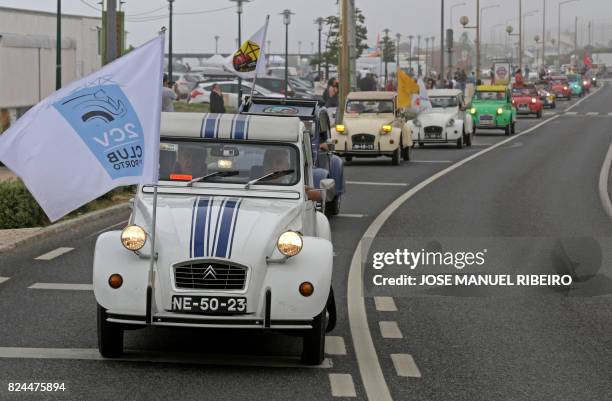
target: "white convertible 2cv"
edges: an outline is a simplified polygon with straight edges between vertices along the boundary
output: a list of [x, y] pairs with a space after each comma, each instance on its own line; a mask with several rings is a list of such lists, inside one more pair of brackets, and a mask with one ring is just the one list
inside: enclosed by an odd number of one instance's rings
[[302, 361], [307, 364], [319, 364], [323, 361], [325, 333], [334, 328], [336, 316], [332, 285], [333, 252], [329, 222], [318, 209], [317, 194], [323, 202], [326, 195], [312, 188], [312, 157], [310, 137], [300, 119], [263, 116], [184, 113], [163, 113], [161, 124], [159, 184], [138, 186], [128, 225], [124, 230], [101, 233], [96, 242], [93, 271], [94, 292], [98, 307], [98, 341], [100, 354], [105, 357], [117, 357], [122, 354], [124, 329], [151, 326], [250, 329], [290, 331], [303, 337]]
[[412, 132], [412, 140], [422, 146], [427, 143], [436, 144], [442, 144], [449, 143], [454, 144], [459, 148], [466, 146], [471, 146], [473, 133], [473, 122], [472, 117], [466, 110], [466, 105], [462, 91], [453, 89], [428, 90], [428, 95], [432, 106], [432, 110], [421, 113], [413, 120], [409, 122]]

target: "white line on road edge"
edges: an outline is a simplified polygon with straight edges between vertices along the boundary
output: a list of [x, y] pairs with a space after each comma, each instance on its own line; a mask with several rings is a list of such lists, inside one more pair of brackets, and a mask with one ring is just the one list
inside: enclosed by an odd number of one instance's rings
[[316, 366], [302, 365], [297, 357], [276, 356], [272, 357], [264, 356], [238, 355], [200, 355], [188, 353], [180, 353], [141, 351], [127, 351], [122, 358], [107, 359], [101, 356], [97, 348], [32, 348], [0, 347], [0, 358], [29, 359], [54, 359], [77, 360], [98, 360], [124, 362], [141, 362], [164, 363], [191, 364], [207, 365], [263, 367], [280, 368], [306, 368], [327, 369], [333, 367], [331, 360], [327, 357], [321, 365]]
[[351, 218], [362, 218], [366, 215], [362, 214], [346, 214], [342, 213], [337, 215], [334, 217]]
[[9, 280], [11, 278], [7, 277], [0, 277], [0, 284]]
[[394, 301], [392, 297], [385, 297], [379, 296], [381, 297], [374, 297], [375, 305], [377, 311], [382, 312], [393, 312], [397, 311], [397, 308]]
[[612, 203], [610, 199], [608, 188], [609, 177], [609, 173], [612, 163], [612, 143], [609, 148], [606, 156], [600, 173], [599, 182], [599, 188], [600, 198], [603, 207], [606, 212], [611, 219], [612, 217]]
[[418, 378], [422, 377], [420, 372], [413, 358], [410, 354], [391, 354], [391, 358], [396, 371], [398, 376], [405, 377], [414, 377]]
[[28, 287], [30, 289], [55, 290], [72, 290], [89, 291], [93, 291], [93, 284], [82, 284], [60, 283], [35, 283]]
[[329, 374], [329, 378], [331, 387], [332, 396], [337, 397], [356, 397], [355, 387], [351, 374]]
[[454, 161], [448, 160], [410, 160], [409, 164], [410, 163], [451, 163]]
[[576, 115], [579, 113], [575, 112], [567, 112], [567, 111], [563, 114], [568, 115]]
[[[368, 400], [387, 401], [392, 401], [389, 389], [385, 380], [373, 342], [368, 323], [364, 299], [362, 295], [363, 284], [361, 273], [361, 257], [364, 238], [374, 238], [383, 225], [398, 208], [418, 192], [441, 177], [471, 161], [505, 144], [530, 133], [546, 124], [559, 118], [559, 116], [555, 115], [520, 133], [519, 133], [465, 158], [435, 174], [404, 193], [388, 206], [375, 218], [358, 243], [352, 257], [349, 273], [347, 289], [347, 298], [349, 323], [359, 369]], [[595, 91], [568, 108], [569, 110], [599, 91]]]
[[355, 185], [362, 185], [383, 186], [406, 186], [409, 184], [405, 183], [392, 183], [374, 182], [354, 181], [346, 181], [346, 184]]
[[381, 335], [383, 338], [390, 339], [397, 339], [404, 338], [402, 334], [396, 321], [380, 321], [379, 324]]
[[51, 260], [62, 255], [71, 251], [75, 249], [74, 248], [68, 247], [61, 247], [46, 253], [35, 258], [35, 260]]
[[587, 112], [586, 115], [589, 116], [595, 116], [599, 115], [599, 112]]
[[340, 336], [325, 336], [325, 353], [331, 355], [346, 355], [346, 348], [344, 338]]

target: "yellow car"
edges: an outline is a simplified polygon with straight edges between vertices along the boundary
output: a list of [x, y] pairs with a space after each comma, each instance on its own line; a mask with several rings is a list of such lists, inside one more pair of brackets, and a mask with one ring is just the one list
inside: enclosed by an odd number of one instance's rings
[[385, 156], [392, 157], [392, 165], [400, 165], [402, 157], [406, 161], [410, 159], [410, 150], [413, 144], [411, 133], [405, 119], [397, 108], [397, 95], [393, 92], [364, 92], [351, 92], [347, 98], [343, 121], [337, 124], [335, 130], [332, 134], [332, 138], [335, 144], [335, 152], [339, 155], [345, 157], [347, 161], [351, 161], [353, 157], [372, 157]]

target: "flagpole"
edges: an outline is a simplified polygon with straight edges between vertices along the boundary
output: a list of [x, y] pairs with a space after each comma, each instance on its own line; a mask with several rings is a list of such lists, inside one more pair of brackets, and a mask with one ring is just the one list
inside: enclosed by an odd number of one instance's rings
[[[157, 259], [156, 254], [156, 222], [157, 210], [158, 186], [157, 183], [153, 185], [154, 189], [152, 210], [151, 233], [151, 248], [150, 263], [148, 275], [148, 282], [146, 296], [146, 324], [152, 324], [153, 313], [153, 309], [155, 306], [155, 296], [154, 292], [155, 276], [155, 263]], [[158, 34], [165, 36], [166, 28], [162, 27]], [[162, 58], [162, 64], [163, 62], [163, 56]]]
[[263, 41], [262, 40], [262, 45], [260, 48], [260, 56], [257, 62], [256, 68], [251, 91], [250, 99], [252, 100], [254, 96], [258, 70], [259, 68], [259, 62], [263, 53], [264, 58], [266, 53], [262, 50], [266, 50], [264, 46], [266, 42], [267, 36], [268, 25], [270, 16], [268, 15], [267, 14], [266, 20], [266, 24]]

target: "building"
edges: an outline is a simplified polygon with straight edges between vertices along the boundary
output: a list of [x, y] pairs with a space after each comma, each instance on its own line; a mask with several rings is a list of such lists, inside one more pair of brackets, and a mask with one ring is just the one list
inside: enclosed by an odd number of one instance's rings
[[[56, 13], [0, 7], [0, 117], [0, 133], [4, 130], [28, 109], [55, 90], [56, 65]], [[101, 18], [75, 15], [62, 15], [62, 85], [66, 84], [99, 69], [101, 65], [99, 33], [102, 25]]]

